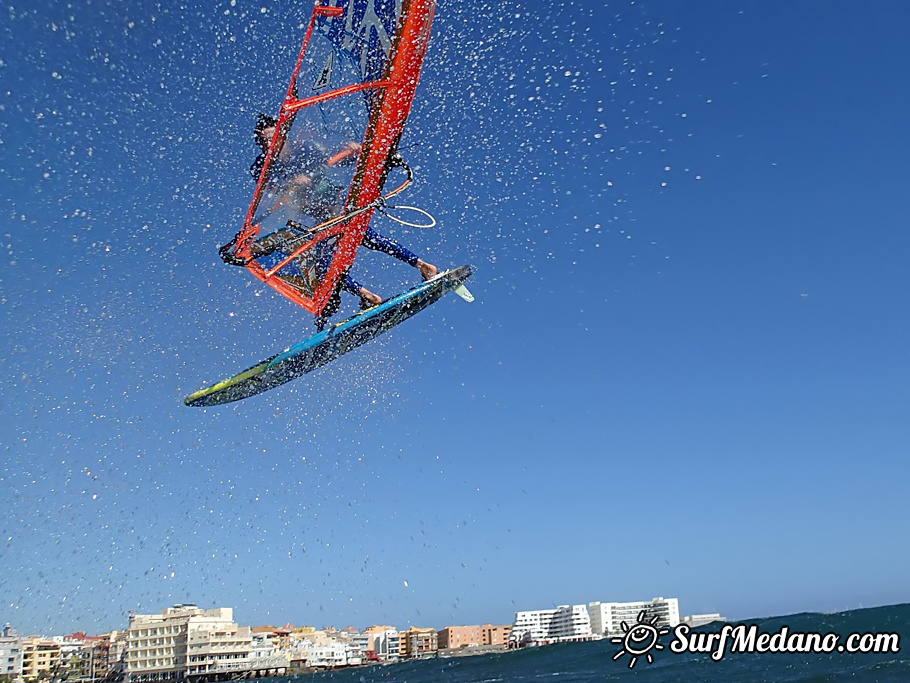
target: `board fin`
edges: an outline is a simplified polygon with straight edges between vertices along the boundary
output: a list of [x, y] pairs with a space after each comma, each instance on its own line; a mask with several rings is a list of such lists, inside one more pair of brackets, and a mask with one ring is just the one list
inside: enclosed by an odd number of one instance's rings
[[453, 292], [460, 297], [465, 301], [469, 303], [474, 301], [474, 297], [472, 293], [462, 284], [461, 284], [453, 288]]

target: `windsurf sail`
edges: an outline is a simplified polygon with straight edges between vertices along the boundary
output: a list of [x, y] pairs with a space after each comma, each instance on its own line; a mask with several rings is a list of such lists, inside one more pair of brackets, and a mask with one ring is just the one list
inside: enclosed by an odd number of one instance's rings
[[[410, 183], [411, 175], [396, 151], [412, 103], [430, 31], [436, 0], [329, 0], [313, 9], [281, 108], [275, 120], [260, 121], [260, 129], [270, 134], [262, 143], [263, 153], [253, 169], [257, 183], [241, 231], [220, 252], [226, 262], [244, 266], [256, 277], [315, 315], [324, 315], [352, 264], [376, 208]], [[383, 195], [386, 179], [397, 164], [408, 172], [399, 186]]]

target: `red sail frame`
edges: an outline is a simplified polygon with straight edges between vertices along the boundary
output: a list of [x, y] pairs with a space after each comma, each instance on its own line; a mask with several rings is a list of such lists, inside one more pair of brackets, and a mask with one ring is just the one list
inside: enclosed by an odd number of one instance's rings
[[[392, 51], [383, 79], [348, 86], [302, 99], [297, 99], [295, 86], [316, 21], [321, 17], [342, 18], [344, 8], [318, 5], [313, 10], [278, 118], [278, 122], [242, 228], [235, 239], [230, 253], [236, 258], [249, 261], [246, 267], [253, 275], [314, 315], [319, 315], [333, 296], [339, 281], [351, 266], [371, 220], [376, 202], [380, 197], [387, 162], [402, 131], [411, 107], [428, 41], [436, 0], [406, 0], [403, 4], [398, 29], [393, 40]], [[377, 96], [362, 143], [362, 150], [345, 205], [345, 214], [313, 229], [319, 234], [312, 241], [298, 249], [298, 253], [322, 239], [339, 236], [327, 271], [310, 299], [276, 275], [277, 268], [267, 269], [251, 259], [251, 246], [261, 228], [254, 219], [268, 179], [269, 167], [281, 149], [287, 125], [298, 111], [310, 106], [365, 90], [375, 90]]]

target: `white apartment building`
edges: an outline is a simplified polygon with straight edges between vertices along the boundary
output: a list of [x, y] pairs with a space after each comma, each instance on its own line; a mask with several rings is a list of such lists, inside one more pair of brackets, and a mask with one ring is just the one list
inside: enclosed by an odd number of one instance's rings
[[725, 622], [726, 618], [717, 613], [713, 613], [709, 614], [699, 614], [680, 617], [680, 623], [688, 624], [691, 628], [695, 628], [715, 622]]
[[327, 669], [361, 664], [363, 660], [363, 653], [351, 641], [346, 632], [336, 632], [317, 631], [294, 640], [288, 651], [289, 658], [294, 665], [316, 668]]
[[553, 636], [560, 641], [571, 640], [585, 640], [590, 638], [592, 634], [589, 614], [586, 605], [575, 605], [571, 606], [559, 606], [551, 622], [550, 631]]
[[174, 607], [163, 609], [160, 615], [130, 614], [127, 636], [126, 669], [128, 681], [135, 682], [156, 681], [182, 678], [186, 670], [187, 638], [189, 619], [200, 611], [197, 607], [179, 605]]
[[89, 638], [83, 632], [65, 636], [52, 636], [51, 640], [59, 646], [62, 666], [67, 670], [68, 677], [81, 679], [92, 678], [94, 666], [94, 648], [98, 640], [97, 638]]
[[126, 664], [127, 680], [134, 683], [175, 680], [197, 675], [228, 676], [251, 670], [252, 636], [249, 627], [240, 627], [232, 621], [232, 608], [201, 609], [194, 605], [179, 605], [162, 610], [160, 615], [131, 615], [128, 633]]
[[234, 673], [250, 670], [252, 647], [252, 634], [249, 626], [239, 627], [232, 619], [232, 609], [222, 608], [208, 611], [190, 618], [188, 627], [187, 650], [187, 672], [188, 676]]
[[332, 668], [345, 666], [349, 664], [350, 645], [339, 640], [327, 640], [318, 641], [309, 641], [303, 644], [302, 649], [305, 654], [305, 660], [308, 667], [325, 668]]
[[510, 638], [510, 642], [516, 643], [529, 642], [547, 642], [589, 639], [592, 635], [591, 622], [586, 605], [564, 605], [554, 609], [517, 612], [512, 627]]
[[6, 624], [0, 637], [0, 676], [12, 679], [18, 679], [22, 677], [23, 671], [23, 643], [17, 632], [8, 624]]
[[254, 671], [267, 671], [276, 670], [277, 673], [284, 673], [289, 665], [287, 658], [265, 633], [252, 633], [252, 647], [250, 655], [250, 668]]
[[623, 633], [621, 625], [624, 621], [630, 627], [637, 622], [640, 612], [645, 611], [649, 621], [657, 615], [658, 619], [655, 626], [672, 628], [680, 623], [678, 599], [674, 598], [665, 599], [661, 597], [657, 597], [647, 602], [629, 602], [625, 603], [613, 602], [604, 603], [598, 602], [589, 603], [590, 625], [594, 634], [603, 635], [615, 635]]
[[524, 611], [516, 612], [515, 619], [512, 626], [511, 635], [512, 640], [519, 643], [526, 642], [539, 642], [545, 640], [549, 629], [549, 625], [556, 610], [542, 610]]
[[371, 649], [372, 641], [371, 633], [363, 632], [353, 632], [348, 634], [348, 639], [352, 646], [353, 651], [358, 656], [362, 658], [366, 655], [364, 654]]

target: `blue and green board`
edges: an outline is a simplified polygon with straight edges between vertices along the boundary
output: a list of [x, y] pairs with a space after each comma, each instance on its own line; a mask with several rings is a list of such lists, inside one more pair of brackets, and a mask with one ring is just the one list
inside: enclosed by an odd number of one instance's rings
[[226, 380], [191, 394], [184, 401], [187, 406], [202, 407], [224, 404], [250, 397], [276, 387], [322, 366], [369, 341], [419, 312], [438, 300], [446, 292], [459, 286], [471, 275], [471, 267], [467, 265], [444, 272], [376, 306], [359, 313]]

